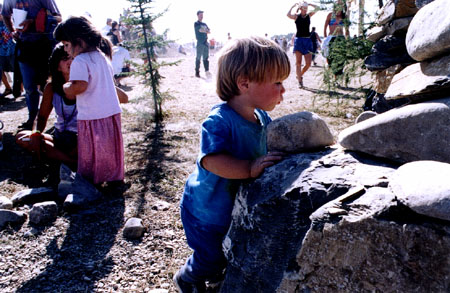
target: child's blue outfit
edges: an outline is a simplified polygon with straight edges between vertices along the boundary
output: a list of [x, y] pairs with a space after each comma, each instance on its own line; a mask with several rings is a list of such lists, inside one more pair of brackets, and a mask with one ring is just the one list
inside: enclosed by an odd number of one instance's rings
[[267, 154], [266, 137], [266, 127], [272, 120], [265, 111], [256, 108], [255, 113], [259, 123], [253, 123], [243, 118], [226, 103], [222, 103], [213, 107], [209, 115], [202, 125], [200, 152], [196, 164], [196, 169], [189, 177], [186, 183], [184, 192], [181, 202], [181, 216], [188, 244], [194, 251], [180, 271], [182, 280], [191, 283], [202, 282], [213, 279], [221, 274], [226, 265], [226, 260], [222, 250], [222, 242], [227, 232], [231, 222], [231, 215], [236, 194], [242, 180], [225, 179], [208, 171], [201, 166], [201, 160], [207, 155], [221, 153], [227, 153], [239, 159], [252, 160]]

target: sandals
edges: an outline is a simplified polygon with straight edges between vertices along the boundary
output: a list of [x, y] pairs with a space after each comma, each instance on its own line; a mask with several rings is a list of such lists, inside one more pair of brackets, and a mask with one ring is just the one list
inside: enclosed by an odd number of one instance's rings
[[303, 85], [303, 79], [304, 78], [300, 77], [299, 82], [299, 87], [301, 88], [305, 87]]
[[0, 95], [1, 98], [2, 96], [2, 98], [7, 96], [13, 93], [13, 90], [10, 88], [6, 88], [4, 92]]

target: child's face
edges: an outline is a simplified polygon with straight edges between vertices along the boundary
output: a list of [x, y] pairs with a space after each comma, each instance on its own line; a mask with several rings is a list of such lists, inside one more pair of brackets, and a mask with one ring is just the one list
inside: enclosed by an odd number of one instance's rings
[[82, 47], [78, 46], [72, 46], [72, 43], [71, 43], [67, 41], [62, 41], [65, 50], [67, 54], [73, 58], [75, 57], [82, 52]]
[[278, 105], [283, 100], [283, 96], [285, 89], [282, 83], [282, 80], [278, 81], [271, 81], [259, 83], [253, 82], [249, 82], [249, 90], [248, 95], [255, 107], [266, 111], [270, 111], [274, 109], [276, 105]]
[[58, 69], [61, 73], [66, 74], [70, 74], [70, 66], [72, 62], [73, 58], [71, 57], [66, 57], [68, 58], [63, 58], [59, 63]]

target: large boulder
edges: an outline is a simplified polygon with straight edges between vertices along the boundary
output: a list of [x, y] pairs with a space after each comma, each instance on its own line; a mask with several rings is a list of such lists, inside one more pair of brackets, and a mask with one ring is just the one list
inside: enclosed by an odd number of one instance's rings
[[385, 95], [386, 99], [392, 99], [407, 98], [412, 101], [419, 101], [427, 99], [434, 99], [441, 98], [448, 95], [450, 91], [450, 55], [439, 58], [410, 65], [395, 75], [391, 82], [389, 87]]
[[354, 153], [345, 153], [340, 149], [329, 149], [321, 152], [311, 153], [302, 153], [291, 156], [266, 170], [260, 178], [242, 187], [238, 193], [232, 215], [232, 224], [223, 244], [228, 263], [226, 278], [221, 292], [274, 292], [280, 283], [286, 271], [293, 261], [302, 244], [303, 239], [311, 224], [309, 217], [314, 211], [324, 204], [346, 193], [355, 186], [387, 186], [387, 179], [396, 167], [380, 163]]
[[303, 151], [332, 145], [334, 142], [333, 136], [325, 121], [316, 114], [314, 113], [305, 111], [284, 116], [273, 121], [267, 126], [267, 146], [269, 151], [273, 150], [282, 151], [290, 153], [295, 153]]
[[[368, 188], [362, 195], [351, 198], [339, 198], [327, 204], [311, 216], [312, 224], [297, 255], [295, 264], [285, 273], [283, 281], [277, 292], [447, 292], [450, 287], [450, 223], [418, 215], [397, 201], [395, 195], [387, 188]], [[430, 185], [423, 180], [421, 184]]]
[[338, 140], [340, 145], [350, 150], [357, 151], [392, 160], [397, 161], [402, 163], [421, 160], [432, 160], [450, 163], [450, 97], [445, 99], [405, 106], [397, 109], [393, 109], [347, 128], [340, 133]]
[[416, 212], [427, 216], [450, 221], [450, 164], [432, 161], [418, 161], [403, 165], [395, 172], [391, 179], [389, 186], [399, 201], [407, 206]]
[[409, 55], [414, 59], [418, 61], [423, 61], [441, 55], [448, 54], [450, 51], [450, 18], [448, 14], [450, 10], [450, 1], [446, 0], [437, 0], [420, 9], [411, 22], [406, 37], [406, 44]]

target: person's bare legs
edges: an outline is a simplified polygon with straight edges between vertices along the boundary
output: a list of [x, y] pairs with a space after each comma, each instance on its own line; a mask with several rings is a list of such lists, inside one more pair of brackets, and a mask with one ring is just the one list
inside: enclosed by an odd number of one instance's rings
[[[67, 154], [54, 147], [53, 137], [47, 134], [43, 134], [44, 140], [43, 138], [42, 151], [44, 156], [51, 160], [52, 160], [64, 163], [70, 167], [76, 166], [77, 162], [77, 149], [75, 148], [69, 153]], [[32, 132], [30, 131], [20, 131], [16, 136], [16, 143], [23, 148], [31, 152], [31, 150], [29, 142], [29, 138]]]
[[301, 71], [301, 75], [302, 77], [304, 73], [310, 68], [312, 60], [312, 56], [309, 52], [309, 54], [304, 55], [305, 61], [305, 65]]
[[4, 97], [12, 93], [11, 85], [10, 84], [7, 77], [5, 72], [3, 70], [1, 80], [3, 83], [5, 87], [5, 91], [0, 96], [3, 97]]
[[303, 56], [301, 52], [297, 51], [295, 51], [296, 61], [296, 74], [298, 81], [301, 86], [303, 86], [302, 83], [302, 74], [303, 74], [301, 66], [302, 66], [302, 56]]

